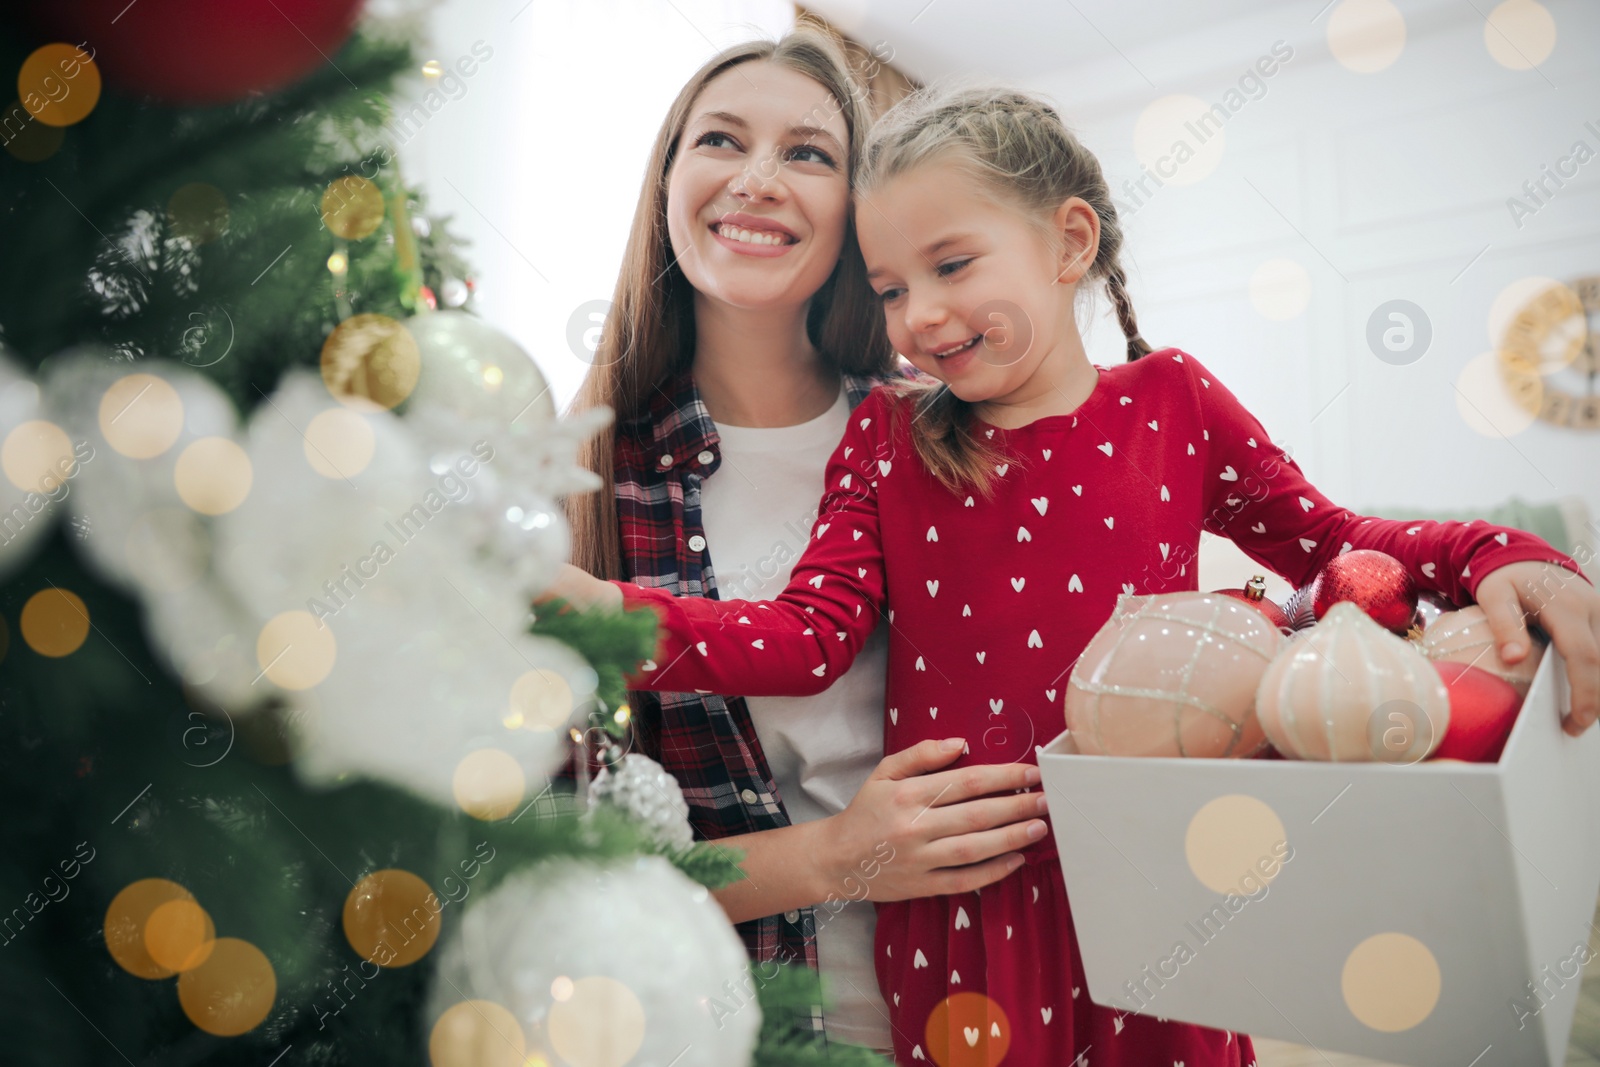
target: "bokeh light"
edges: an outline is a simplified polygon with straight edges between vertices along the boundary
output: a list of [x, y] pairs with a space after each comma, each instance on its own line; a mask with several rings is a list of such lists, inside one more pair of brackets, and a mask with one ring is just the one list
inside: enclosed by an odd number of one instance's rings
[[328, 336], [321, 351], [321, 373], [328, 391], [342, 403], [365, 411], [373, 405], [389, 410], [404, 401], [414, 389], [420, 376], [421, 358], [415, 339], [402, 323], [385, 315], [365, 313], [343, 320]]
[[237, 508], [248, 497], [253, 481], [253, 467], [247, 454], [241, 446], [228, 438], [213, 436], [199, 439], [191, 443], [180, 452], [174, 470], [174, 483], [180, 499], [195, 511], [207, 515], [222, 515]]
[[318, 474], [331, 479], [349, 478], [366, 469], [375, 453], [376, 436], [368, 420], [352, 409], [340, 407], [323, 411], [311, 419], [305, 430], [303, 446], [307, 462]]
[[[1281, 869], [1280, 849], [1287, 837], [1282, 821], [1270, 806], [1258, 798], [1243, 794], [1230, 794], [1215, 798], [1201, 807], [1191, 819], [1185, 835], [1186, 858], [1195, 878], [1217, 893], [1247, 895], [1240, 883], [1248, 874], [1264, 884], [1271, 881]], [[1263, 861], [1272, 874], [1267, 876], [1261, 869]]]
[[167, 879], [148, 878], [133, 882], [118, 893], [109, 904], [105, 917], [103, 933], [109, 953], [117, 964], [130, 973], [140, 978], [155, 979], [170, 977], [176, 969], [164, 966], [151, 956], [146, 940], [146, 926], [153, 913], [167, 903], [182, 901], [193, 902], [193, 896], [185, 887]]
[[58, 42], [41, 46], [32, 52], [21, 65], [17, 81], [19, 99], [24, 109], [40, 122], [50, 126], [65, 127], [81, 122], [94, 110], [101, 92], [101, 77], [97, 66], [89, 54], [70, 44]]
[[491, 821], [507, 817], [519, 808], [526, 792], [526, 776], [519, 763], [508, 753], [498, 748], [481, 748], [471, 752], [459, 761], [453, 777], [453, 790], [458, 806], [469, 815], [480, 820]]
[[87, 607], [81, 597], [70, 591], [55, 586], [35, 592], [22, 608], [19, 624], [24, 642], [35, 652], [46, 657], [58, 658], [68, 656], [82, 646], [90, 631], [90, 619]]
[[346, 175], [330, 182], [324, 192], [321, 204], [322, 218], [327, 228], [337, 236], [346, 240], [357, 240], [367, 237], [377, 229], [384, 217], [385, 207], [382, 193], [374, 183], [358, 175]]
[[1442, 985], [1440, 968], [1432, 952], [1417, 938], [1399, 932], [1384, 932], [1365, 939], [1349, 953], [1341, 974], [1341, 992], [1350, 1011], [1361, 1023], [1377, 1031], [1391, 1033], [1411, 1029], [1426, 1019], [1437, 1005]]
[[205, 962], [180, 974], [177, 984], [179, 1000], [185, 1014], [197, 1028], [217, 1036], [230, 1037], [248, 1032], [261, 1023], [270, 1012], [276, 997], [276, 978], [274, 969], [264, 953], [248, 942], [234, 938], [218, 938], [214, 943], [212, 952]]
[[229, 206], [226, 196], [215, 186], [201, 181], [180, 186], [167, 201], [167, 220], [175, 234], [188, 239], [196, 245], [203, 245], [219, 237], [227, 231], [229, 222]]
[[1489, 13], [1484, 26], [1484, 43], [1492, 58], [1503, 67], [1512, 70], [1529, 70], [1543, 63], [1553, 51], [1557, 37], [1556, 23], [1549, 10], [1535, 0], [1504, 0]]
[[319, 684], [332, 671], [337, 653], [337, 645], [331, 629], [308, 612], [295, 610], [279, 614], [265, 624], [258, 635], [256, 650], [258, 665], [272, 683], [286, 690], [304, 690]]
[[485, 1000], [465, 1000], [454, 1005], [441, 1014], [430, 1034], [429, 1051], [432, 1067], [525, 1067], [526, 1039], [521, 1026], [509, 1010], [494, 1002]]
[[944, 998], [931, 1011], [924, 1030], [929, 1055], [938, 1067], [996, 1067], [1003, 1062], [1012, 1042], [1012, 1029], [1007, 1015], [997, 1002], [982, 992], [962, 992]]
[[381, 966], [395, 968], [407, 966], [421, 959], [435, 945], [442, 926], [441, 903], [425, 881], [413, 873], [399, 869], [383, 869], [359, 880], [346, 898], [342, 915], [343, 928], [348, 942], [360, 956]]
[[1339, 64], [1356, 73], [1376, 73], [1392, 65], [1403, 52], [1407, 34], [1404, 16], [1390, 0], [1341, 0], [1329, 15], [1326, 35], [1330, 50]]
[[151, 912], [145, 923], [144, 940], [148, 956], [159, 966], [174, 972], [191, 970], [209, 959], [215, 944], [215, 929], [210, 915], [191, 898], [179, 898], [162, 903]]
[[61, 427], [47, 420], [30, 420], [16, 425], [0, 444], [0, 468], [15, 487], [24, 491], [49, 495], [62, 483], [76, 473], [76, 463], [71, 440]]
[[636, 994], [623, 982], [607, 976], [588, 976], [574, 981], [572, 995], [551, 1005], [546, 1026], [551, 1048], [575, 1067], [622, 1067], [632, 1059], [644, 1042], [646, 1021], [643, 1006]]
[[136, 373], [121, 378], [107, 389], [99, 404], [98, 421], [101, 434], [115, 451], [130, 458], [147, 459], [163, 454], [175, 443], [182, 431], [184, 423], [183, 403], [176, 389], [164, 379], [152, 374]]

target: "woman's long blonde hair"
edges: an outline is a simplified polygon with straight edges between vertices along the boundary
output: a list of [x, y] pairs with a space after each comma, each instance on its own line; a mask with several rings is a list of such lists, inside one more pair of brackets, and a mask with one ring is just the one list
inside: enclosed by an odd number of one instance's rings
[[[1022, 213], [1056, 246], [1062, 239], [1050, 223], [1056, 210], [1070, 197], [1080, 197], [1094, 209], [1101, 225], [1097, 255], [1085, 278], [1103, 279], [1127, 341], [1127, 359], [1132, 362], [1152, 350], [1140, 335], [1120, 261], [1122, 230], [1099, 162], [1065, 126], [1055, 108], [1028, 93], [1002, 88], [944, 84], [919, 89], [888, 110], [873, 127], [858, 177], [858, 194], [864, 194], [913, 169], [937, 161], [952, 161], [972, 175], [983, 189]], [[1009, 458], [975, 433], [974, 409], [936, 379], [924, 376], [894, 383], [896, 391], [911, 398], [913, 443], [923, 465], [954, 493], [974, 488], [986, 496], [993, 491], [995, 461]]]
[[[868, 96], [836, 39], [820, 27], [803, 21], [777, 41], [754, 41], [730, 47], [708, 61], [688, 80], [668, 110], [650, 156], [622, 266], [592, 366], [569, 410], [580, 411], [605, 403], [617, 413], [618, 423], [645, 414], [657, 386], [692, 363], [696, 340], [692, 288], [672, 253], [666, 218], [668, 177], [694, 103], [709, 80], [738, 65], [759, 60], [778, 64], [811, 78], [830, 92], [849, 130], [847, 172], [852, 190], [869, 123]], [[811, 300], [806, 322], [807, 335], [826, 363], [844, 374], [889, 375], [895, 362], [881, 311], [867, 282], [852, 218], [849, 214], [839, 265]], [[572, 534], [572, 562], [601, 578], [624, 578], [614, 480], [616, 427], [588, 441], [579, 460], [602, 477], [603, 486], [595, 492], [569, 496], [564, 504]]]

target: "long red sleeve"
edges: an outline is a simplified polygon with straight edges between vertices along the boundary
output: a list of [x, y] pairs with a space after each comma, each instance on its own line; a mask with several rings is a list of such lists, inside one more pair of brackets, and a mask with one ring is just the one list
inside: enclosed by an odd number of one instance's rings
[[661, 616], [661, 640], [654, 657], [626, 680], [630, 688], [660, 691], [698, 691], [747, 695], [811, 695], [825, 690], [848, 669], [877, 624], [886, 598], [881, 534], [878, 513], [877, 479], [890, 471], [895, 462], [914, 462], [914, 457], [894, 457], [873, 442], [882, 438], [871, 424], [886, 416], [878, 390], [860, 403], [825, 470], [825, 491], [806, 549], [792, 571], [789, 586], [773, 601], [718, 600], [675, 596], [666, 591], [618, 581], [629, 607], [648, 604]]
[[1460, 606], [1473, 602], [1478, 583], [1495, 568], [1524, 560], [1553, 561], [1583, 576], [1580, 565], [1531, 533], [1472, 520], [1467, 522], [1407, 521], [1359, 516], [1334, 504], [1309, 483], [1299, 465], [1274, 446], [1260, 423], [1219, 380], [1190, 355], [1181, 354], [1203, 418], [1206, 467], [1206, 530], [1231, 538], [1245, 553], [1299, 586], [1308, 583], [1334, 556], [1353, 549], [1376, 549], [1401, 561], [1423, 590], [1434, 591]]

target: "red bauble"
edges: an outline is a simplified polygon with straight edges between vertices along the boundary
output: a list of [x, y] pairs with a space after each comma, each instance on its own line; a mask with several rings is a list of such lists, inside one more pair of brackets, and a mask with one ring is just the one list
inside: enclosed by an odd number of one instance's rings
[[1315, 618], [1321, 620], [1336, 602], [1351, 601], [1385, 629], [1403, 635], [1410, 629], [1417, 607], [1419, 591], [1415, 580], [1400, 561], [1384, 553], [1373, 550], [1351, 550], [1333, 558], [1321, 571], [1312, 584], [1310, 597]]
[[1262, 613], [1272, 625], [1287, 633], [1293, 631], [1289, 618], [1277, 604], [1264, 596], [1265, 582], [1264, 576], [1258, 575], [1252, 578], [1244, 588], [1214, 590], [1217, 594], [1230, 596], [1248, 603]]
[[1449, 661], [1433, 661], [1433, 666], [1447, 686], [1450, 705], [1449, 720], [1445, 736], [1431, 758], [1450, 758], [1473, 762], [1496, 762], [1513, 727], [1523, 699], [1510, 684], [1489, 672], [1461, 663]]
[[33, 4], [35, 20], [41, 29], [90, 52], [106, 81], [128, 92], [152, 96], [169, 103], [187, 105], [222, 104], [289, 85], [331, 59], [352, 32], [363, 0], [160, 0], [129, 4], [124, 0], [78, 0], [74, 3]]

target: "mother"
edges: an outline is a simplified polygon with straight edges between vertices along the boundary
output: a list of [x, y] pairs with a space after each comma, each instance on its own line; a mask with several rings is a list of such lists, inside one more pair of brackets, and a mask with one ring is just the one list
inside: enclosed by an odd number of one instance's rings
[[[874, 384], [900, 372], [869, 290], [851, 219], [851, 177], [869, 122], [864, 95], [835, 40], [804, 25], [778, 41], [740, 44], [712, 58], [688, 81], [672, 104], [651, 154], [610, 316], [574, 410], [606, 403], [618, 413], [613, 429], [590, 444], [585, 460], [604, 480], [603, 490], [567, 500], [575, 564], [592, 574], [673, 589], [678, 595], [718, 597], [719, 586], [755, 600], [781, 591], [809, 536], [826, 464], [854, 408]], [[802, 959], [824, 975], [831, 1007], [815, 1024], [833, 1038], [887, 1051], [892, 1043], [871, 960], [874, 912], [856, 899], [891, 900], [967, 891], [996, 881], [1020, 864], [1036, 798], [1009, 794], [1031, 783], [1034, 768], [1014, 764], [942, 771], [961, 751], [931, 743], [882, 759], [885, 620], [847, 674], [815, 698], [761, 698], [696, 694], [631, 694], [638, 743], [682, 785], [697, 836], [744, 849], [747, 878], [715, 894], [757, 961]]]

